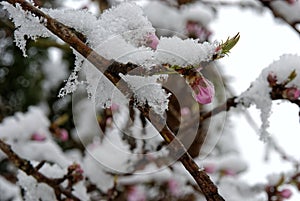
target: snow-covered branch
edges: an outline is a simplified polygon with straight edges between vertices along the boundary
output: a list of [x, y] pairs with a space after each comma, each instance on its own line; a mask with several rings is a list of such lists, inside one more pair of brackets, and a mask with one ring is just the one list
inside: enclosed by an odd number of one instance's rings
[[[38, 165], [34, 167], [31, 163], [31, 162], [27, 160], [22, 158], [13, 151], [10, 146], [0, 139], [0, 148], [7, 156], [10, 161], [18, 168], [23, 171], [29, 176], [31, 176], [35, 178], [39, 183], [44, 183], [50, 186], [54, 191], [57, 199], [59, 200], [63, 200], [62, 196], [66, 196], [66, 197], [74, 200], [75, 201], [80, 201], [80, 199], [74, 195], [72, 193], [72, 189], [68, 189], [61, 186], [61, 183], [67, 179], [68, 178], [50, 178], [39, 172], [39, 170], [44, 164], [44, 162], [39, 163]], [[72, 186], [70, 182], [70, 187]]]
[[[76, 33], [63, 24], [46, 14], [44, 12], [25, 1], [21, 0], [8, 0], [6, 1], [20, 9], [21, 7], [25, 12], [29, 13], [35, 17], [38, 17], [39, 22], [54, 34], [73, 47], [78, 52], [87, 59], [110, 80], [113, 84], [117, 86], [120, 91], [128, 97], [132, 97], [132, 88], [128, 87], [127, 83], [120, 79], [121, 78], [118, 73], [122, 72], [125, 74], [138, 66], [136, 65], [128, 64], [124, 64], [114, 61], [108, 60], [101, 56], [80, 39]], [[208, 201], [219, 201], [224, 200], [218, 192], [217, 188], [203, 169], [201, 169], [188, 153], [184, 146], [176, 137], [166, 124], [160, 132], [159, 132], [166, 142], [170, 144], [169, 148], [174, 157], [179, 159], [195, 180]], [[159, 131], [161, 126], [161, 122], [164, 122], [160, 114], [156, 114], [151, 119], [149, 115], [150, 109], [146, 106], [138, 106], [138, 108], [142, 113], [153, 125]], [[205, 48], [211, 48], [212, 52], [208, 51], [209, 53], [199, 58], [205, 60], [209, 58], [205, 58], [210, 55], [211, 57], [215, 54], [214, 50], [214, 46], [205, 45]], [[203, 51], [193, 41], [187, 41], [196, 49], [194, 50]], [[114, 73], [110, 70], [106, 69], [120, 70], [118, 72]], [[73, 200], [78, 200], [75, 196]], [[34, 168], [30, 166], [30, 169]]]

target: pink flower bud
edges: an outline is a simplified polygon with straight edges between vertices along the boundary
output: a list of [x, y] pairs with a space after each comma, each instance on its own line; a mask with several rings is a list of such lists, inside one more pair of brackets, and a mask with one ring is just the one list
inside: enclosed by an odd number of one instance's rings
[[206, 79], [202, 76], [201, 77], [197, 77], [193, 84], [192, 85], [192, 89], [194, 90], [195, 96], [196, 101], [202, 104], [207, 104], [212, 102], [213, 98], [215, 93], [214, 86], [210, 81]]
[[190, 115], [191, 113], [190, 109], [187, 107], [183, 107], [181, 110], [181, 115], [184, 116]]
[[209, 173], [210, 174], [214, 173], [216, 170], [216, 166], [212, 164], [207, 164], [209, 165], [205, 165], [204, 168], [205, 172]]
[[267, 77], [268, 83], [269, 81], [269, 86], [274, 87], [272, 86], [276, 86], [277, 82], [277, 76], [272, 72], [270, 72]]
[[226, 169], [223, 171], [224, 175], [229, 176], [235, 176], [236, 174], [236, 172], [230, 169]]
[[173, 179], [170, 179], [168, 182], [168, 186], [170, 193], [174, 196], [179, 196], [180, 194], [180, 190], [179, 185], [177, 181]]
[[199, 23], [192, 21], [188, 21], [186, 24], [186, 28], [187, 34], [191, 37], [195, 38], [199, 38], [201, 42], [202, 41], [207, 40], [207, 39], [211, 34], [211, 32], [202, 27]]
[[118, 110], [119, 109], [119, 105], [115, 103], [112, 103], [111, 107], [110, 108], [113, 112]]
[[295, 0], [286, 0], [286, 2], [292, 5], [293, 4], [297, 1]]
[[155, 50], [156, 49], [159, 42], [159, 40], [157, 36], [153, 33], [151, 33], [147, 36], [146, 41], [147, 46]]
[[83, 178], [83, 170], [79, 164], [75, 163], [74, 163], [68, 167], [68, 175], [70, 176], [69, 179], [71, 179], [72, 183], [74, 184], [82, 180], [83, 180], [84, 176]]
[[146, 197], [144, 193], [145, 192], [140, 191], [136, 186], [134, 186], [130, 188], [127, 196], [127, 200], [130, 201], [146, 201]]
[[283, 92], [282, 96], [287, 99], [292, 100], [297, 100], [300, 96], [300, 90], [298, 88], [294, 87], [290, 87], [290, 88], [285, 89]]
[[33, 135], [32, 133], [31, 140], [38, 141], [42, 141], [46, 140], [46, 136], [43, 135], [38, 133], [34, 133]]
[[292, 195], [292, 191], [289, 189], [285, 189], [281, 191], [280, 190], [280, 194], [282, 198], [289, 199]]
[[67, 130], [65, 129], [59, 129], [59, 134], [58, 138], [62, 141], [64, 142], [68, 140], [69, 139], [69, 135]]

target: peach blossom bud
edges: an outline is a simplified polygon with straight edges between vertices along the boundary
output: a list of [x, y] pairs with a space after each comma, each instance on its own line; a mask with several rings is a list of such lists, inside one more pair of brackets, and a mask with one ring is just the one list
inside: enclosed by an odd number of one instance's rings
[[38, 141], [44, 141], [46, 138], [47, 137], [43, 135], [38, 133], [34, 133], [33, 135], [32, 133], [31, 140]]
[[62, 141], [63, 141], [63, 142], [68, 140], [69, 139], [69, 135], [67, 130], [65, 129], [59, 129], [59, 134], [58, 138]]
[[179, 196], [180, 192], [180, 189], [177, 181], [173, 179], [170, 179], [168, 182], [168, 186], [170, 193], [174, 196]]
[[282, 198], [289, 199], [292, 195], [292, 191], [289, 189], [285, 189], [281, 191], [280, 190], [280, 194]]
[[290, 87], [290, 88], [285, 89], [283, 92], [282, 96], [287, 99], [292, 100], [297, 100], [300, 96], [300, 90], [298, 88], [294, 87]]
[[215, 93], [214, 86], [211, 82], [203, 77], [198, 77], [200, 78], [197, 78], [195, 83], [192, 85], [193, 91], [194, 89], [195, 97], [196, 101], [202, 104], [207, 104], [212, 102], [213, 98]]
[[276, 86], [277, 82], [277, 76], [272, 72], [270, 72], [267, 77], [267, 79], [269, 83], [270, 86], [273, 87], [271, 86]]
[[146, 42], [148, 46], [149, 47], [155, 50], [156, 49], [159, 42], [159, 40], [157, 36], [155, 34], [151, 33], [147, 36], [146, 41]]
[[216, 170], [216, 166], [212, 164], [207, 164], [209, 165], [205, 165], [204, 168], [205, 172], [209, 173], [210, 174], [214, 173]]

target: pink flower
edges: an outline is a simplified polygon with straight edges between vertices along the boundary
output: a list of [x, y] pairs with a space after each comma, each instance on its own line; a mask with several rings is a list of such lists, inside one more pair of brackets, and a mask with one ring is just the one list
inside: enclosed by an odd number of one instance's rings
[[35, 141], [44, 141], [46, 138], [47, 137], [43, 135], [38, 133], [34, 133], [33, 135], [32, 133], [31, 139]]
[[189, 36], [196, 38], [199, 38], [201, 42], [202, 41], [207, 40], [207, 39], [211, 34], [211, 32], [202, 27], [199, 23], [192, 21], [188, 21], [186, 24], [186, 30]]
[[119, 109], [119, 105], [115, 103], [112, 103], [111, 107], [110, 108], [113, 112], [118, 110]]
[[289, 199], [292, 195], [292, 191], [289, 189], [285, 189], [281, 191], [280, 190], [280, 194], [282, 198], [284, 198]]
[[296, 3], [296, 0], [286, 0], [286, 2], [292, 5], [292, 4]]
[[146, 40], [146, 44], [149, 45], [147, 46], [155, 50], [156, 49], [159, 42], [159, 40], [157, 36], [155, 34], [151, 33], [147, 36]]
[[189, 108], [187, 107], [183, 107], [181, 110], [181, 115], [186, 116], [191, 114], [191, 112]]
[[300, 90], [298, 88], [294, 87], [290, 87], [290, 88], [285, 89], [283, 92], [282, 96], [287, 99], [292, 100], [297, 100], [300, 96]]
[[230, 169], [226, 169], [223, 171], [224, 175], [229, 176], [235, 176], [236, 174], [236, 172]]
[[70, 177], [70, 178], [74, 184], [82, 180], [83, 180], [84, 176], [83, 178], [83, 170], [79, 164], [75, 163], [71, 164], [73, 165], [68, 166], [68, 174]]
[[168, 186], [170, 193], [174, 196], [179, 196], [180, 194], [180, 190], [179, 185], [177, 181], [173, 179], [170, 179], [168, 182]]
[[205, 165], [204, 168], [205, 172], [210, 173], [210, 174], [215, 172], [216, 170], [216, 166], [212, 164], [207, 164], [209, 165]]
[[270, 72], [267, 77], [268, 83], [269, 81], [269, 86], [271, 86], [272, 87], [277, 85], [277, 76], [272, 72]]
[[134, 186], [132, 186], [129, 190], [129, 192], [127, 196], [127, 200], [130, 201], [146, 201], [146, 197], [143, 191], [139, 190], [138, 187]]
[[69, 138], [69, 135], [67, 130], [65, 129], [59, 129], [59, 136], [58, 136], [60, 140], [64, 142], [65, 140], [66, 142]]
[[196, 101], [202, 104], [207, 104], [212, 102], [213, 98], [215, 93], [214, 86], [211, 82], [202, 76], [198, 77], [197, 77], [191, 85], [192, 89], [194, 90], [195, 96]]

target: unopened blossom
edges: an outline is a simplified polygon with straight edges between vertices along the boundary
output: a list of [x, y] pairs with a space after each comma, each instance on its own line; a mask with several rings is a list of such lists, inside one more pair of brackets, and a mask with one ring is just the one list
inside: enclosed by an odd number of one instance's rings
[[146, 201], [146, 197], [143, 191], [141, 191], [137, 186], [134, 186], [130, 187], [127, 197], [127, 200], [130, 201]]
[[289, 189], [285, 189], [281, 191], [280, 190], [280, 194], [282, 198], [289, 199], [292, 195], [292, 191]]
[[283, 92], [282, 96], [287, 99], [292, 100], [297, 100], [300, 96], [300, 89], [299, 89], [295, 87], [290, 87], [286, 89]]
[[204, 168], [205, 172], [212, 174], [213, 173], [216, 171], [216, 166], [212, 164], [207, 164], [209, 165], [205, 165]]
[[62, 141], [63, 141], [63, 142], [68, 140], [69, 139], [69, 135], [67, 130], [65, 129], [59, 129], [59, 134], [58, 138]]
[[292, 4], [296, 3], [296, 0], [286, 0], [286, 2], [292, 5]]
[[179, 185], [177, 181], [173, 179], [170, 179], [168, 182], [168, 186], [169, 190], [172, 195], [177, 197], [178, 196], [180, 195], [180, 189]]
[[82, 180], [83, 180], [84, 176], [83, 178], [83, 170], [79, 164], [75, 163], [74, 163], [68, 167], [68, 174], [70, 175], [72, 183], [74, 184]]
[[152, 33], [148, 35], [146, 39], [146, 42], [147, 46], [155, 50], [156, 49], [159, 42], [159, 40], [157, 36], [154, 34]]
[[189, 35], [193, 37], [198, 38], [199, 38], [201, 42], [202, 41], [206, 40], [211, 34], [212, 33], [201, 26], [200, 27], [199, 23], [191, 21], [188, 21], [186, 25], [186, 30], [188, 34]]
[[189, 108], [187, 107], [183, 107], [181, 110], [181, 115], [186, 116], [191, 114], [191, 112]]
[[202, 76], [197, 76], [191, 84], [190, 84], [194, 92], [194, 96], [196, 100], [196, 101], [202, 104], [207, 104], [212, 102], [215, 92], [214, 85], [208, 80]]
[[33, 135], [32, 133], [31, 140], [38, 141], [44, 141], [46, 138], [47, 137], [39, 133], [34, 133]]
[[269, 82], [269, 86], [272, 87], [277, 85], [277, 76], [272, 72], [270, 72], [267, 77], [267, 81]]
[[227, 176], [235, 176], [236, 174], [236, 172], [234, 170], [230, 169], [225, 169], [224, 171], [223, 169], [223, 174]]

